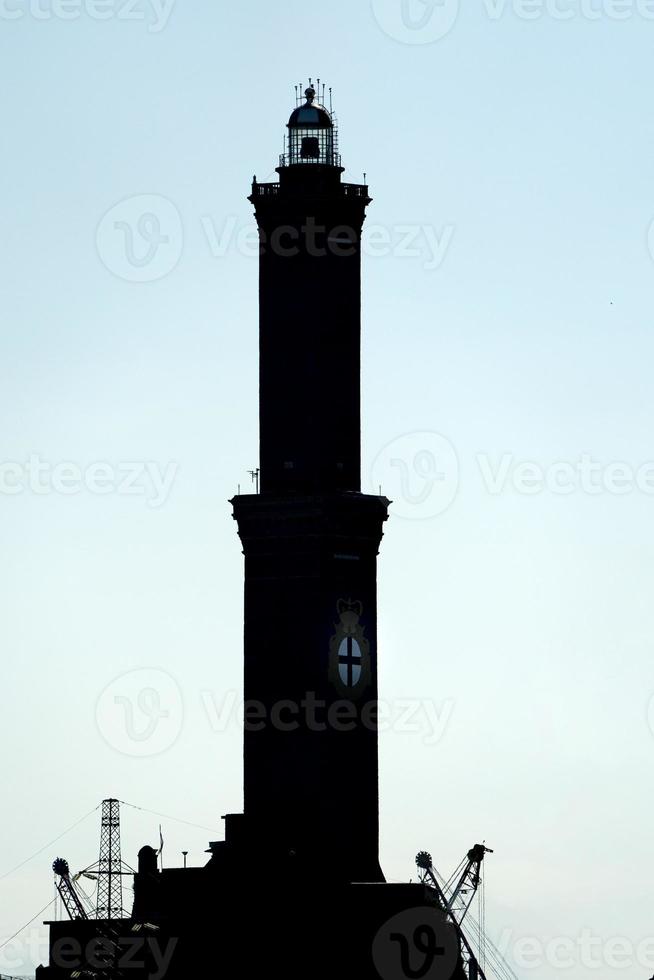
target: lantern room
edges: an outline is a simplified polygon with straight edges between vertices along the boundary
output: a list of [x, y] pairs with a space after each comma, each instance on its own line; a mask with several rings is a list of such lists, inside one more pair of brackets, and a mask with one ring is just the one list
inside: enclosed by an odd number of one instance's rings
[[279, 163], [283, 167], [301, 165], [319, 165], [340, 167], [340, 156], [338, 152], [338, 132], [333, 113], [316, 100], [317, 93], [312, 84], [304, 92], [304, 101], [299, 97], [297, 107], [291, 115], [288, 125], [288, 134], [285, 151]]

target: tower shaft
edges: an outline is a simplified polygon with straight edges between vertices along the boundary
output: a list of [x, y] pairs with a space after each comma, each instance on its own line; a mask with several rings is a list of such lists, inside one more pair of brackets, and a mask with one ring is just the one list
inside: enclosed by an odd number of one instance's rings
[[367, 187], [341, 183], [341, 167], [280, 167], [280, 184], [253, 184], [252, 197], [260, 233], [260, 437], [262, 492], [321, 493], [338, 490], [360, 491], [360, 444], [361, 232], [369, 199]]
[[309, 89], [306, 105], [296, 109], [289, 124], [289, 153], [278, 170], [278, 184], [253, 184], [251, 197], [260, 233], [260, 443], [261, 493], [233, 500], [245, 557], [245, 686], [244, 785], [246, 824], [267, 842], [267, 853], [309, 864], [319, 852], [331, 876], [348, 881], [383, 881], [378, 859], [378, 779], [376, 563], [389, 501], [361, 494], [360, 450], [361, 234], [369, 199], [368, 186], [343, 183], [332, 116], [315, 104]]

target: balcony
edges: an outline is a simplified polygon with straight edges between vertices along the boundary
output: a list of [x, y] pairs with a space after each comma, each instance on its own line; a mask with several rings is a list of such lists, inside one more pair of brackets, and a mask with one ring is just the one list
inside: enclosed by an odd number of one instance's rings
[[[271, 183], [261, 183], [255, 182], [252, 186], [252, 196], [258, 198], [276, 197], [280, 195], [281, 191], [281, 184], [277, 182]], [[342, 196], [369, 199], [369, 190], [368, 185], [362, 185], [346, 183], [340, 183], [338, 186], [342, 192]]]

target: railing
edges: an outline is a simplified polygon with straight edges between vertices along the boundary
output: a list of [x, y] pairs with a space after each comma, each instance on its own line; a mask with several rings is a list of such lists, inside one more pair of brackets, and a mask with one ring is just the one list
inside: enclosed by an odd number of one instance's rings
[[280, 167], [286, 167], [292, 165], [313, 165], [320, 164], [330, 166], [341, 167], [342, 163], [340, 154], [336, 151], [332, 151], [327, 154], [321, 154], [320, 158], [311, 157], [303, 158], [297, 153], [287, 154], [287, 153], [280, 155]]
[[[274, 183], [253, 183], [252, 194], [256, 197], [272, 197], [280, 195], [281, 184], [276, 182]], [[369, 198], [369, 190], [368, 185], [363, 185], [342, 183], [338, 186], [341, 188], [343, 196], [348, 197]], [[1, 976], [0, 980], [4, 980]]]
[[[280, 183], [253, 183], [253, 196], [263, 197], [270, 196], [277, 196], [280, 192]], [[1, 976], [0, 980], [2, 980]]]
[[367, 184], [363, 185], [344, 183], [340, 185], [343, 188], [344, 196], [363, 197], [367, 198], [369, 195], [369, 189]]

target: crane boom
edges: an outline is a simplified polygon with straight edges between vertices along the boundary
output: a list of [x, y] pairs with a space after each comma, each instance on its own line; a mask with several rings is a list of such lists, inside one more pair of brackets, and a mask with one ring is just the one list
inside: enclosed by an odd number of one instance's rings
[[57, 858], [53, 864], [53, 870], [58, 877], [57, 885], [56, 886], [63, 903], [71, 920], [87, 920], [89, 917], [74, 886], [73, 882], [70, 876], [70, 871], [68, 863], [65, 859]]
[[462, 872], [457, 880], [449, 897], [445, 894], [436, 874], [431, 856], [428, 852], [420, 852], [416, 858], [416, 864], [420, 870], [421, 880], [434, 889], [438, 902], [455, 925], [460, 941], [464, 969], [469, 980], [486, 980], [485, 975], [462, 929], [462, 925], [481, 881], [480, 868], [486, 854], [493, 852], [482, 843], [473, 847], [467, 854]]
[[448, 901], [449, 908], [457, 918], [458, 925], [461, 926], [468, 912], [481, 881], [480, 868], [486, 854], [494, 852], [483, 844], [477, 844], [468, 852], [466, 865]]

